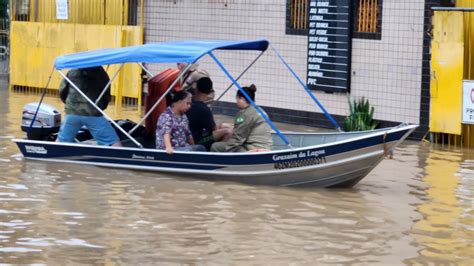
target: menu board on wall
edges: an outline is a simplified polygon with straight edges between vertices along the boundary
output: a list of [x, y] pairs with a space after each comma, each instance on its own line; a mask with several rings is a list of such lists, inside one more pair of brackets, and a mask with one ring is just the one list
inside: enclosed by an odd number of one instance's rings
[[350, 84], [351, 37], [352, 26], [351, 0], [310, 0], [309, 16], [307, 82], [309, 89], [321, 90], [331, 92], [348, 92]]

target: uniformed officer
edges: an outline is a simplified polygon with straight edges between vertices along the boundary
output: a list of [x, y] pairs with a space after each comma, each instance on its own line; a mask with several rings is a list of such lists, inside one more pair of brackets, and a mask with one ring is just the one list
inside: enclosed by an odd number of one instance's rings
[[[237, 105], [240, 110], [236, 116], [234, 122], [234, 132], [228, 141], [224, 142], [216, 142], [211, 147], [211, 151], [218, 152], [241, 152], [261, 150], [269, 150], [272, 145], [271, 130], [269, 126], [263, 118], [247, 100], [241, 91], [239, 90], [236, 96], [236, 101]], [[242, 88], [254, 102], [255, 99], [256, 87], [252, 84], [251, 86]]]

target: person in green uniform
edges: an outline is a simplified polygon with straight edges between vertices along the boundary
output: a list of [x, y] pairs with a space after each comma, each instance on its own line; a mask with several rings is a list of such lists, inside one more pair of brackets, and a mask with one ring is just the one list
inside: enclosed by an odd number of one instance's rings
[[[216, 152], [241, 152], [265, 150], [270, 150], [272, 145], [271, 128], [264, 119], [248, 101], [239, 89], [236, 96], [236, 104], [240, 110], [237, 114], [234, 121], [234, 130], [230, 139], [225, 142], [216, 142], [211, 147], [211, 151]], [[256, 86], [252, 84], [251, 86], [242, 88], [254, 102], [255, 100]]]

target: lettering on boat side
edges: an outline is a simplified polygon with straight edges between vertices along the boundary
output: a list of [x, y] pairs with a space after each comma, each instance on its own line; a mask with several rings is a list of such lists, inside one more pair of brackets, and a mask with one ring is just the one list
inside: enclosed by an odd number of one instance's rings
[[47, 154], [48, 151], [43, 146], [39, 146], [25, 145], [26, 152], [28, 153], [43, 154]]
[[150, 156], [146, 155], [147, 156], [132, 154], [132, 159], [140, 159], [153, 160], [155, 159], [154, 156]]
[[313, 151], [307, 150], [309, 151], [303, 151], [298, 153], [294, 153], [283, 155], [275, 155], [271, 158], [274, 160], [274, 168], [277, 169], [294, 168], [301, 167], [326, 163], [325, 150], [317, 150]]

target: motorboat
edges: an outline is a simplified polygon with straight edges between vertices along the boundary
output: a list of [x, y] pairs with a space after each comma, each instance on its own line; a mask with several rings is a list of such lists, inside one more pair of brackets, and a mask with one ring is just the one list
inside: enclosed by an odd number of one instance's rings
[[[132, 170], [153, 171], [180, 176], [212, 180], [233, 181], [256, 185], [287, 186], [344, 187], [352, 187], [360, 181], [417, 128], [417, 125], [403, 123], [395, 127], [355, 132], [343, 132], [337, 123], [276, 49], [265, 40], [224, 41], [220, 40], [195, 40], [187, 41], [158, 43], [118, 48], [96, 50], [60, 56], [55, 59], [54, 67], [64, 79], [109, 120], [123, 139], [124, 147], [115, 147], [92, 145], [86, 141], [71, 143], [56, 142], [50, 136], [58, 130], [58, 111], [46, 104], [46, 112], [42, 106], [42, 100], [37, 104], [29, 105], [22, 127], [29, 133], [27, 138], [14, 140], [25, 159], [128, 169]], [[128, 127], [124, 127], [112, 119], [68, 79], [64, 71], [68, 69], [101, 66], [116, 64], [138, 64], [152, 77], [146, 65], [153, 64], [188, 63], [188, 67], [205, 56], [209, 56], [232, 82], [226, 92], [232, 87], [243, 91], [238, 80], [260, 57], [270, 46], [282, 62], [335, 127], [335, 132], [283, 132], [279, 130], [264, 111], [244, 93], [251, 104], [269, 124], [273, 131], [273, 145], [270, 150], [255, 152], [223, 153], [217, 152], [186, 152], [176, 151], [171, 155], [148, 145], [136, 133], [143, 128], [144, 121], [152, 115], [154, 110], [165, 98], [166, 93], [172, 90], [180, 78], [180, 74], [153, 104], [140, 121]], [[233, 76], [215, 55], [214, 51], [257, 51], [258, 55], [238, 77]], [[52, 116], [56, 130], [50, 130], [44, 116]], [[47, 132], [47, 137], [37, 138], [38, 134], [31, 134], [33, 130]]]

